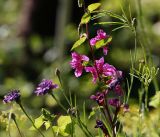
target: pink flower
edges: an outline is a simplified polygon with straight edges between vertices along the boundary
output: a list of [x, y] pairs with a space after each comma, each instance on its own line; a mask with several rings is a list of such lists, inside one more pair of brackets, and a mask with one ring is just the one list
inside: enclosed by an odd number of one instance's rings
[[104, 58], [103, 57], [101, 58], [100, 59], [95, 61], [95, 63], [98, 73], [101, 73], [99, 74], [103, 73], [103, 68], [104, 62]]
[[95, 61], [95, 65], [92, 67], [85, 67], [85, 71], [88, 72], [90, 72], [92, 74], [93, 80], [92, 79], [93, 83], [97, 83], [96, 82], [98, 78], [98, 74], [102, 74], [103, 70], [104, 58], [103, 57], [101, 58], [100, 59]]
[[103, 48], [103, 54], [106, 55], [107, 55], [108, 51], [108, 47], [106, 46], [104, 47]]
[[94, 66], [92, 67], [85, 67], [85, 70], [86, 72], [90, 72], [92, 74], [93, 80], [92, 79], [93, 83], [96, 83], [98, 76], [96, 68]]
[[108, 86], [111, 88], [115, 87], [119, 82], [121, 78], [122, 80], [122, 71], [118, 71], [115, 67], [107, 63], [106, 62], [103, 66], [103, 73], [106, 77], [107, 76], [111, 78], [107, 81]]
[[72, 55], [72, 62], [71, 60], [70, 64], [73, 69], [75, 69], [75, 75], [76, 77], [80, 77], [82, 75], [83, 67], [84, 69], [83, 62], [88, 62], [89, 60], [89, 58], [85, 55], [81, 55], [75, 52], [71, 53]]
[[105, 33], [102, 29], [98, 29], [100, 30], [97, 30], [97, 37], [96, 35], [97, 40], [105, 39], [109, 36], [106, 35], [106, 31]]
[[96, 44], [97, 40], [96, 38], [92, 38], [90, 41], [90, 45], [93, 46]]
[[[96, 60], [94, 66], [90, 67], [85, 67], [85, 70], [86, 72], [90, 72], [92, 74], [93, 80], [92, 80], [94, 84], [97, 81], [98, 77], [98, 75], [103, 78], [105, 75], [105, 77], [109, 77], [109, 80], [106, 81], [106, 84], [111, 88], [115, 87], [118, 83], [119, 81], [122, 77], [122, 71], [118, 71], [115, 67], [107, 63], [104, 64], [104, 59], [103, 57], [98, 60]], [[120, 92], [120, 87], [115, 88], [118, 89], [115, 91]]]
[[[106, 31], [105, 33], [102, 29], [98, 29], [100, 30], [97, 30], [97, 35], [93, 38], [90, 40], [90, 44], [91, 46], [95, 46], [96, 42], [101, 40], [104, 39], [108, 38], [109, 37], [106, 33]], [[103, 48], [103, 51], [104, 55], [107, 55], [108, 51], [108, 49], [105, 45]]]

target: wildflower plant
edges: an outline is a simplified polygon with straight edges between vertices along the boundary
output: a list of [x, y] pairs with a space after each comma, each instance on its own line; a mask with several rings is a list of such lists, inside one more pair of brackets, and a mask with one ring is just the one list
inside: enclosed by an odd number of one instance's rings
[[[77, 129], [83, 132], [82, 136], [91, 137], [118, 137], [122, 136], [127, 137], [137, 136], [141, 137], [147, 135], [158, 137], [160, 133], [159, 129], [160, 125], [156, 123], [160, 119], [158, 107], [160, 106], [160, 95], [158, 90], [150, 100], [148, 96], [149, 86], [156, 77], [159, 69], [152, 64], [152, 66], [146, 59], [146, 55], [144, 54], [145, 62], [140, 62], [137, 70], [137, 64], [136, 50], [138, 42], [140, 35], [137, 37], [139, 33], [136, 27], [136, 18], [132, 18], [129, 4], [129, 18], [127, 15], [122, 5], [121, 8], [123, 15], [118, 15], [110, 11], [100, 10], [101, 3], [95, 3], [91, 4], [86, 7], [84, 0], [78, 0], [78, 4], [80, 8], [83, 8], [84, 14], [81, 19], [78, 29], [79, 38], [73, 45], [71, 49], [71, 59], [69, 63], [74, 72], [75, 78], [83, 77], [83, 75], [88, 75], [92, 84], [97, 86], [96, 90], [92, 91], [92, 95], [88, 98], [94, 105], [88, 117], [89, 121], [92, 117], [94, 124], [89, 127], [86, 121], [85, 102], [83, 105], [83, 112], [79, 109], [79, 105], [77, 104], [76, 95], [74, 97], [68, 89], [64, 85], [63, 79], [59, 70], [56, 69], [55, 73], [59, 81], [59, 85], [48, 79], [44, 79], [38, 84], [33, 93], [39, 97], [44, 96], [51, 96], [62, 109], [62, 113], [53, 114], [45, 108], [41, 108], [41, 115], [34, 119], [28, 114], [22, 102], [20, 90], [13, 90], [4, 96], [3, 103], [7, 104], [11, 104], [15, 101], [19, 106], [21, 110], [32, 123], [30, 130], [36, 130], [40, 135], [44, 137], [46, 136], [43, 130], [52, 130], [53, 136], [66, 136], [77, 137]], [[114, 65], [107, 62], [107, 53], [112, 52], [110, 49], [111, 43], [114, 39], [108, 32], [101, 28], [96, 30], [96, 33], [94, 37], [90, 37], [89, 25], [98, 25], [121, 25], [111, 30], [114, 31], [124, 28], [129, 28], [134, 35], [135, 43], [135, 50], [133, 55], [131, 51], [131, 62], [130, 75], [129, 79], [124, 76], [124, 72]], [[141, 83], [141, 87], [139, 97], [139, 107], [136, 105], [129, 105], [130, 92], [132, 91], [134, 78], [138, 78]], [[8, 117], [8, 113], [4, 115], [0, 115], [0, 121], [9, 117], [9, 121], [13, 120], [18, 130], [21, 137], [23, 136], [21, 129], [18, 125], [17, 118], [18, 118], [14, 112], [10, 112]], [[117, 20], [116, 22], [102, 22], [91, 24], [90, 21], [104, 16], [109, 16]], [[65, 106], [54, 92], [56, 90], [60, 91], [63, 95], [68, 106]], [[84, 46], [84, 44], [86, 49], [90, 49], [89, 54], [79, 52], [79, 47]], [[155, 108], [155, 119], [153, 119], [149, 106]], [[157, 126], [158, 130], [154, 131], [150, 128], [149, 132], [146, 126], [148, 122], [152, 128]], [[97, 56], [96, 52], [100, 52], [100, 56]], [[82, 119], [82, 115], [84, 115], [84, 120]]]

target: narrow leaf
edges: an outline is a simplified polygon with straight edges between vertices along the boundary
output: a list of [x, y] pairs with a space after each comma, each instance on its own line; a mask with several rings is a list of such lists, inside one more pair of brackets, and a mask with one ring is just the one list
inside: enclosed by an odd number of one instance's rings
[[121, 25], [122, 24], [123, 25], [125, 23], [121, 22], [101, 22], [97, 23], [93, 23], [96, 25], [98, 24], [99, 25]]

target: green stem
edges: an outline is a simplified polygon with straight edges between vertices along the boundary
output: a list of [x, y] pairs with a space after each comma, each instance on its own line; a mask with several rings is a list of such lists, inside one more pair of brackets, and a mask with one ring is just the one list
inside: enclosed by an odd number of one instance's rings
[[117, 137], [116, 136], [114, 129], [114, 126], [110, 112], [108, 107], [107, 98], [105, 101], [105, 108], [108, 115], [108, 116], [111, 126], [113, 134], [113, 137]]
[[145, 86], [145, 108], [147, 112], [148, 110], [148, 86]]
[[18, 126], [16, 119], [13, 119], [16, 126], [21, 137], [23, 137], [21, 132]]
[[67, 112], [67, 109], [60, 103], [62, 102], [59, 102], [53, 93], [49, 93], [54, 99], [57, 103], [63, 110]]
[[19, 105], [22, 110], [27, 117], [31, 122], [34, 128], [44, 137], [45, 137], [43, 133], [35, 126], [34, 122], [27, 113], [24, 108], [20, 102], [18, 102]]
[[79, 116], [78, 115], [77, 119], [80, 127], [87, 137], [93, 137], [93, 136], [90, 132], [87, 127], [81, 120]]

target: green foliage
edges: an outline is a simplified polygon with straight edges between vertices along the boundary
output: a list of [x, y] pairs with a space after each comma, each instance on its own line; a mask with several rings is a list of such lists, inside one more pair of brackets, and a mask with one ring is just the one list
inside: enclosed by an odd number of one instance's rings
[[[52, 114], [47, 110], [43, 108], [42, 109], [42, 115], [35, 119], [34, 124], [37, 128], [40, 128], [43, 124], [45, 127], [47, 131], [48, 127], [49, 129], [52, 124], [56, 116], [57, 115]], [[33, 126], [29, 129], [31, 130], [35, 130], [35, 129]]]
[[86, 34], [83, 34], [80, 38], [80, 39], [75, 42], [71, 49], [71, 51], [80, 46], [85, 42], [87, 38]]
[[107, 45], [112, 41], [112, 37], [110, 35], [107, 39], [103, 39], [97, 42], [96, 42], [95, 46], [97, 50], [98, 49]]
[[151, 106], [155, 108], [159, 108], [160, 106], [160, 91], [157, 91], [155, 95], [152, 97], [150, 103], [149, 101], [149, 106]]
[[90, 4], [88, 7], [88, 10], [90, 13], [95, 10], [99, 8], [101, 5], [101, 3], [92, 3], [94, 4]]
[[86, 14], [85, 12], [83, 16], [82, 16], [80, 24], [86, 24], [90, 21], [91, 17], [91, 14], [86, 12]]
[[160, 69], [153, 66], [150, 66], [147, 64], [146, 63], [144, 64], [140, 62], [139, 65], [139, 66], [138, 70], [134, 69], [135, 73], [136, 74], [132, 74], [141, 81], [145, 86], [149, 86], [149, 85], [158, 73], [159, 70]]
[[71, 117], [69, 116], [60, 116], [57, 121], [57, 126], [54, 126], [52, 127], [54, 132], [57, 134], [55, 135], [61, 134], [63, 136], [69, 136], [71, 133], [71, 125], [72, 127]]
[[[130, 106], [130, 112], [128, 112], [124, 114], [119, 116], [119, 119], [121, 123], [122, 121], [123, 129], [123, 133], [124, 131], [127, 136], [149, 136], [158, 137], [159, 135], [159, 130], [156, 129], [160, 129], [160, 110], [158, 109], [153, 111], [146, 115], [142, 112], [143, 113], [139, 113], [139, 111], [138, 106], [134, 105], [132, 106]], [[123, 137], [125, 135], [121, 136]]]

